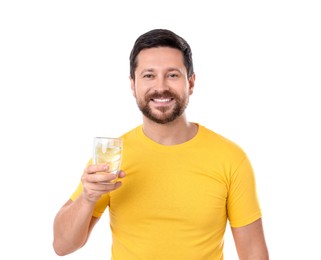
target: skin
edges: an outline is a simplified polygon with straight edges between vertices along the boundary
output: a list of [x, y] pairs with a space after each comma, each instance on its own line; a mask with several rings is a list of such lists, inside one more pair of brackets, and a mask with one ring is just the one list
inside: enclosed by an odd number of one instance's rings
[[[154, 93], [162, 93], [167, 90], [174, 93], [182, 99], [185, 99], [184, 104], [188, 104], [189, 96], [193, 93], [195, 78], [195, 74], [188, 78], [186, 69], [183, 61], [183, 57], [180, 51], [176, 49], [165, 47], [142, 50], [138, 56], [138, 65], [135, 72], [135, 80], [130, 79], [132, 92], [138, 103], [146, 103], [145, 96]], [[143, 128], [145, 135], [157, 142], [164, 145], [173, 145], [185, 142], [195, 136], [197, 132], [197, 126], [187, 121], [185, 111], [178, 117], [169, 123], [161, 124], [155, 122], [143, 115]], [[147, 101], [153, 114], [160, 119], [168, 117], [174, 109], [175, 104], [175, 100], [170, 100], [166, 102], [166, 98], [159, 98], [159, 99]]]
[[[89, 165], [84, 171], [81, 179], [83, 187], [83, 192], [75, 201], [69, 200], [65, 203], [57, 214], [54, 221], [54, 236], [53, 247], [57, 255], [62, 256], [73, 252], [85, 245], [94, 226], [98, 221], [99, 219], [92, 216], [93, 211], [97, 200], [104, 194], [120, 188], [122, 182], [111, 183], [109, 182], [115, 179], [114, 175], [108, 173], [108, 165]], [[120, 171], [119, 176], [120, 179], [125, 177], [125, 173]]]
[[[143, 128], [145, 135], [160, 144], [167, 145], [173, 145], [185, 142], [189, 140], [195, 136], [197, 132], [197, 126], [187, 121], [184, 109], [188, 105], [189, 97], [193, 92], [195, 79], [195, 74], [188, 78], [186, 69], [183, 62], [183, 57], [180, 51], [176, 49], [165, 47], [143, 49], [138, 56], [138, 65], [135, 72], [135, 80], [130, 77], [131, 89], [134, 96], [140, 109], [144, 107], [148, 109], [153, 118], [163, 123], [158, 123], [149, 116], [143, 115]], [[53, 247], [58, 255], [66, 255], [82, 247], [87, 241], [92, 230], [99, 219], [91, 216], [96, 202], [102, 194], [112, 191], [121, 187], [121, 182], [105, 184], [102, 182], [107, 182], [112, 180], [112, 176], [107, 173], [108, 167], [102, 165], [98, 166], [91, 165], [86, 168], [82, 177], [82, 181], [84, 189], [83, 192], [75, 202], [68, 200], [58, 213], [54, 222], [54, 238]], [[268, 260], [269, 258], [262, 225], [262, 219], [258, 220], [244, 227], [231, 227], [239, 259], [243, 260]], [[182, 107], [183, 111], [176, 118], [172, 116], [178, 105]], [[120, 179], [125, 177], [125, 172], [120, 172]], [[98, 172], [106, 172], [102, 175]]]
[[258, 220], [246, 226], [235, 228], [231, 228], [238, 255], [240, 260], [269, 260], [269, 255], [264, 235], [263, 227], [262, 223], [262, 219], [258, 219]]

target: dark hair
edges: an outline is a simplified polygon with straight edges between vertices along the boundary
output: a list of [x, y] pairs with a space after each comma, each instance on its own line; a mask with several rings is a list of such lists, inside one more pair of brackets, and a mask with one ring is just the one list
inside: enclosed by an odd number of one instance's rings
[[187, 70], [188, 77], [192, 76], [194, 72], [193, 67], [192, 53], [189, 45], [184, 39], [173, 32], [169, 30], [163, 29], [155, 29], [145, 33], [138, 37], [136, 41], [130, 54], [130, 74], [131, 78], [135, 79], [135, 71], [137, 67], [137, 57], [140, 52], [144, 49], [158, 47], [169, 47], [177, 49], [181, 51], [183, 55], [184, 60], [184, 64]]

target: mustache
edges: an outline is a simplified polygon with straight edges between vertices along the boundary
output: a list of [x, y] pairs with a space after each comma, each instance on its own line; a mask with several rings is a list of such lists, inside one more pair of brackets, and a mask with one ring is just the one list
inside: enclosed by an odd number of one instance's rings
[[174, 93], [168, 90], [167, 90], [160, 92], [156, 92], [149, 94], [145, 96], [145, 100], [148, 101], [152, 99], [165, 98], [171, 98], [178, 99], [178, 96]]

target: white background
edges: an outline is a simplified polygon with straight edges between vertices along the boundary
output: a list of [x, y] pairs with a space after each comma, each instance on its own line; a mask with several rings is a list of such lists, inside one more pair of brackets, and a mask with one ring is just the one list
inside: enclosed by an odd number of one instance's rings
[[[142, 33], [155, 28], [171, 29], [187, 40], [192, 46], [196, 76], [196, 87], [187, 110], [188, 120], [198, 122], [236, 142], [248, 153], [256, 173], [258, 192], [262, 208], [265, 233], [271, 259], [321, 259], [320, 242], [320, 161], [321, 129], [320, 125], [321, 49], [321, 11], [318, 1], [205, 1], [113, 1], [33, 1], [2, 0], [0, 4], [0, 104], [1, 126], [0, 130], [1, 174], [0, 198], [1, 202], [0, 259], [58, 259], [52, 248], [52, 225], [54, 216], [76, 187], [85, 165], [91, 154], [92, 138], [97, 135], [119, 135], [141, 123], [141, 117], [130, 91], [128, 57], [135, 39]], [[110, 259], [110, 237], [107, 213], [96, 227], [87, 245], [80, 250], [61, 259]], [[227, 260], [237, 259], [229, 228], [226, 235], [225, 255]]]

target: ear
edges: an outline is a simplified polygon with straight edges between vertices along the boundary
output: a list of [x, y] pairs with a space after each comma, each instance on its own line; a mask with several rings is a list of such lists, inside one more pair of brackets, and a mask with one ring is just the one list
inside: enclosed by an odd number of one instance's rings
[[188, 79], [189, 83], [189, 94], [190, 96], [193, 92], [195, 81], [195, 73], [193, 73], [193, 75]]
[[135, 80], [130, 76], [129, 76], [131, 87], [132, 93], [134, 97], [136, 97], [135, 84]]

